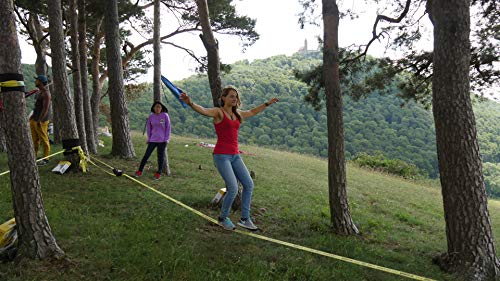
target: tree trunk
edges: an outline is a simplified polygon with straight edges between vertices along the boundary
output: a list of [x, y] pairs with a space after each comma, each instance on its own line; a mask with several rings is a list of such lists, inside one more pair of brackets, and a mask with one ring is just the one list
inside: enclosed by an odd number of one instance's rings
[[[8, 163], [10, 171], [11, 187], [17, 231], [19, 236], [18, 247], [19, 258], [24, 257], [42, 259], [63, 257], [64, 253], [57, 244], [52, 232], [45, 213], [37, 167], [35, 163], [35, 159], [33, 143], [29, 141], [31, 137], [26, 116], [24, 94], [21, 90], [14, 92], [7, 92], [2, 94], [3, 108], [0, 112], [0, 126], [4, 131], [6, 138], [8, 150]], [[0, 74], [11, 73], [21, 73], [21, 53], [17, 36], [12, 0], [0, 1], [0, 43]]]
[[5, 134], [3, 128], [0, 123], [0, 152], [7, 152], [7, 147]]
[[97, 154], [97, 140], [95, 136], [92, 114], [88, 85], [87, 52], [86, 19], [85, 0], [78, 0], [78, 32], [80, 60], [81, 83], [82, 89], [83, 105], [85, 125], [86, 137], [87, 144], [89, 153]]
[[[154, 33], [153, 37], [154, 63], [154, 76], [153, 83], [154, 101], [161, 101], [161, 82], [161, 52], [160, 37], [161, 23], [160, 0], [154, 0]], [[166, 145], [165, 150], [165, 161], [163, 162], [163, 166], [161, 170], [165, 175], [170, 176], [171, 174], [168, 157], [168, 150]]]
[[153, 37], [154, 67], [153, 87], [154, 97], [154, 101], [161, 101], [161, 58], [160, 33], [161, 25], [160, 0], [154, 0], [154, 31]]
[[85, 121], [83, 109], [83, 98], [81, 82], [81, 74], [80, 57], [78, 37], [78, 23], [77, 4], [77, 0], [69, 0], [69, 16], [71, 51], [72, 71], [73, 85], [74, 101], [76, 121], [77, 128], [80, 141], [80, 146], [84, 152], [88, 153], [86, 134], [85, 127]]
[[165, 148], [165, 161], [164, 161], [162, 169], [162, 173], [166, 175], [166, 176], [170, 176], [171, 174], [171, 170], [169, 165], [168, 150], [168, 144]]
[[62, 140], [69, 139], [78, 139], [78, 133], [75, 119], [75, 115], [72, 98], [71, 99], [68, 79], [66, 71], [66, 56], [62, 21], [61, 0], [48, 0], [49, 22], [49, 31], [51, 35], [50, 42], [52, 57], [52, 66], [54, 89], [52, 93], [54, 119], [58, 120], [58, 127], [54, 127], [59, 131]]
[[[62, 137], [60, 128], [61, 128], [60, 114], [59, 113], [54, 111], [54, 106], [50, 106], [52, 107], [50, 109], [52, 114], [53, 132], [54, 143], [58, 143], [57, 144], [61, 143], [61, 141]], [[49, 85], [49, 90], [50, 94], [55, 92], [55, 88], [53, 83]], [[53, 101], [54, 100], [54, 96], [52, 95], [51, 94], [52, 100]]]
[[99, 113], [99, 106], [101, 102], [101, 91], [102, 87], [99, 76], [100, 72], [99, 73], [100, 51], [100, 46], [102, 42], [103, 37], [101, 33], [103, 18], [100, 18], [97, 22], [94, 33], [95, 35], [92, 50], [91, 74], [92, 78], [92, 89], [93, 91], [91, 99], [92, 121], [94, 128], [94, 138], [96, 143], [98, 143]]
[[37, 14], [30, 12], [29, 23], [31, 27], [36, 38], [32, 38], [33, 43], [34, 47], [37, 57], [35, 63], [35, 70], [37, 74], [42, 75], [48, 75], [48, 67], [46, 61], [46, 57], [47, 43], [46, 39], [42, 39], [44, 35], [43, 32], [43, 28], [41, 24]]
[[474, 116], [470, 96], [469, 66], [470, 62], [470, 1], [466, 0], [453, 1], [449, 0], [433, 0], [430, 6], [430, 15], [434, 25], [434, 40], [433, 107], [433, 112], [435, 123], [437, 148], [445, 218], [448, 249], [446, 253], [435, 259], [443, 269], [465, 276], [465, 280], [497, 280], [499, 276], [499, 264], [490, 222], [484, 181]]
[[347, 198], [346, 183], [346, 168], [342, 105], [342, 97], [340, 89], [338, 44], [338, 36], [339, 14], [338, 7], [335, 0], [323, 0], [324, 43], [323, 64], [323, 73], [325, 85], [328, 137], [328, 174], [329, 196], [330, 211], [333, 228], [335, 232], [344, 235], [357, 234], [359, 232], [352, 220]]
[[222, 86], [220, 75], [220, 62], [218, 44], [213, 34], [212, 29], [210, 24], [209, 13], [208, 9], [207, 0], [196, 0], [200, 21], [202, 28], [203, 35], [200, 35], [202, 41], [207, 51], [208, 69], [208, 75], [212, 96], [214, 106], [217, 107], [219, 106], [220, 97], [222, 90]]
[[120, 50], [119, 26], [118, 15], [117, 0], [107, 0], [105, 5], [106, 9], [105, 22], [104, 26], [105, 32], [106, 52], [108, 65], [109, 81], [109, 94], [112, 124], [112, 150], [110, 154], [124, 158], [135, 157], [135, 152], [131, 140], [128, 113], [126, 101], [124, 94], [122, 60]]

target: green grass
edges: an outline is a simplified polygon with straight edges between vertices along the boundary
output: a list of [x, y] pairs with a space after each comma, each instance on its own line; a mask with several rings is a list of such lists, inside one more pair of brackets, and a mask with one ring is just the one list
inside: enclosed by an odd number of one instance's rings
[[[124, 177], [112, 177], [92, 167], [90, 173], [57, 175], [49, 172], [57, 160], [53, 160], [49, 165], [40, 168], [43, 197], [50, 225], [59, 245], [66, 253], [70, 262], [25, 261], [19, 264], [8, 263], [0, 264], [0, 280], [246, 280], [406, 280], [405, 278], [289, 248], [235, 233], [227, 232]], [[431, 261], [433, 256], [446, 250], [446, 240], [440, 188], [431, 184], [421, 184], [361, 169], [348, 164], [348, 194], [353, 219], [361, 232], [360, 236], [344, 237], [333, 234], [329, 228], [327, 161], [317, 158], [243, 145], [241, 149], [254, 155], [243, 155], [246, 166], [256, 174], [252, 210], [256, 223], [263, 229], [260, 234], [339, 255], [439, 280], [453, 280], [452, 276], [442, 273]], [[196, 141], [213, 141], [175, 136], [169, 146], [169, 157], [172, 175], [157, 181], [152, 180], [157, 156], [151, 156], [152, 167], [140, 179], [149, 185], [215, 218], [219, 211], [210, 207], [209, 202], [223, 183], [213, 164], [210, 149], [195, 146]], [[110, 140], [106, 140], [107, 147], [101, 150], [100, 159], [130, 174], [134, 172], [145, 150], [145, 136], [135, 134], [133, 138], [138, 158], [133, 160], [114, 159], [106, 156], [110, 149]], [[13, 216], [9, 178], [5, 176], [0, 179], [0, 221], [5, 221]], [[496, 238], [500, 236], [500, 202], [490, 199], [489, 209]], [[6, 155], [0, 155], [0, 171], [6, 170]], [[230, 216], [235, 220], [240, 217], [237, 211]]]

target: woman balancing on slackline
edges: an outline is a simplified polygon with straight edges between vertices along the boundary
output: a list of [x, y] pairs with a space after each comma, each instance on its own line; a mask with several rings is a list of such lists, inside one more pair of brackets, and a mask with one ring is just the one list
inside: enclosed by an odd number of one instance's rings
[[250, 205], [254, 183], [247, 169], [241, 158], [238, 146], [238, 130], [243, 119], [251, 117], [261, 112], [268, 106], [278, 101], [278, 98], [272, 98], [267, 102], [252, 109], [247, 111], [239, 110], [238, 107], [241, 106], [240, 95], [236, 88], [230, 86], [223, 89], [220, 103], [222, 107], [205, 108], [192, 102], [190, 97], [186, 93], [182, 93], [180, 98], [194, 110], [200, 114], [207, 116], [212, 117], [218, 139], [213, 154], [214, 163], [218, 171], [224, 180], [227, 187], [227, 191], [223, 200], [221, 211], [220, 215], [218, 219], [220, 225], [227, 230], [232, 230], [236, 228], [229, 217], [230, 210], [238, 191], [238, 186], [237, 179], [241, 182], [243, 188], [241, 204], [241, 219], [237, 224], [242, 227], [251, 230], [257, 230], [250, 217]]

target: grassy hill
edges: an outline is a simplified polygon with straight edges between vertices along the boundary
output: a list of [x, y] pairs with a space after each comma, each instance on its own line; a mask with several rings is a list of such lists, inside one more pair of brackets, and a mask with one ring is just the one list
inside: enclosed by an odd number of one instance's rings
[[[225, 231], [124, 177], [111, 177], [95, 167], [90, 173], [57, 175], [49, 172], [57, 160], [52, 160], [49, 165], [40, 168], [40, 172], [45, 206], [49, 222], [59, 244], [68, 256], [69, 261], [49, 262], [26, 261], [20, 264], [0, 264], [0, 280], [254, 280], [408, 280], [401, 277], [270, 243], [236, 233]], [[439, 280], [453, 280], [452, 276], [444, 274], [431, 262], [433, 255], [446, 250], [445, 228], [439, 186], [426, 185], [372, 172], [348, 165], [348, 192], [353, 219], [361, 232], [360, 236], [346, 237], [336, 236], [330, 231], [327, 180], [327, 161], [318, 158], [244, 145], [240, 148], [252, 154], [243, 156], [247, 167], [256, 173], [252, 211], [256, 222], [263, 230], [259, 234], [351, 258]], [[172, 175], [155, 182], [152, 178], [156, 164], [156, 155], [151, 156], [152, 166], [140, 180], [161, 191], [212, 217], [216, 217], [219, 211], [210, 207], [209, 202], [223, 183], [212, 162], [210, 149], [195, 146], [198, 141], [212, 142], [214, 140], [174, 137], [168, 149]], [[145, 150], [145, 137], [135, 133], [133, 137], [138, 159], [132, 160], [111, 159], [106, 156], [110, 149], [110, 139], [105, 139], [106, 148], [102, 149], [100, 159], [132, 174]], [[9, 177], [0, 177], [0, 221], [5, 221], [13, 216]], [[495, 237], [500, 238], [500, 201], [490, 200], [489, 208]], [[0, 171], [6, 170], [6, 154], [0, 156]], [[231, 215], [234, 221], [240, 216], [238, 212]], [[61, 147], [54, 147], [53, 152], [59, 151]]]

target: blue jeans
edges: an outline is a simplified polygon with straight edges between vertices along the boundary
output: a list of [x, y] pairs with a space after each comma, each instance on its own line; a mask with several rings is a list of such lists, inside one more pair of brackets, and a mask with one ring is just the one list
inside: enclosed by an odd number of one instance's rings
[[215, 165], [225, 182], [227, 190], [223, 200], [220, 217], [223, 218], [228, 217], [232, 205], [236, 197], [238, 190], [238, 181], [240, 181], [243, 187], [241, 203], [241, 218], [250, 218], [250, 205], [254, 183], [240, 155], [238, 154], [233, 155], [227, 154], [214, 154], [213, 157]]
[[147, 161], [154, 150], [156, 147], [157, 149], [158, 171], [159, 175], [161, 172], [165, 158], [165, 150], [167, 143], [165, 142], [157, 143], [149, 142], [144, 156], [140, 164], [139, 171], [141, 171], [142, 172], [145, 166]]

